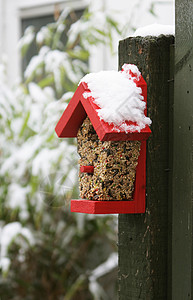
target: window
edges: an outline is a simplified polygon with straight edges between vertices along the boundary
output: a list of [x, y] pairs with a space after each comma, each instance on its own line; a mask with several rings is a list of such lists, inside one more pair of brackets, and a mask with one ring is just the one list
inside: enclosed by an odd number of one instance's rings
[[[45, 26], [50, 23], [55, 22], [59, 16], [61, 12], [61, 11], [60, 7], [56, 6], [52, 14], [44, 15], [33, 16], [23, 17], [21, 19], [21, 35], [23, 35], [26, 28], [32, 25], [35, 29], [35, 33], [39, 31], [41, 27]], [[38, 50], [36, 45], [34, 41], [24, 58], [22, 60], [22, 71], [24, 72], [25, 69], [29, 62], [32, 57], [38, 53]], [[67, 26], [69, 29], [69, 26], [81, 17], [85, 9], [85, 7], [77, 9], [77, 8], [73, 9], [72, 13], [69, 14], [67, 18], [67, 22], [68, 22]], [[62, 35], [62, 41], [64, 44], [67, 39], [65, 30]]]

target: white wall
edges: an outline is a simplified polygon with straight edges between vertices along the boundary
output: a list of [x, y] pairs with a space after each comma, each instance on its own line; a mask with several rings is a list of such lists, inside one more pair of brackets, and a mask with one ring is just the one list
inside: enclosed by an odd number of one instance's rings
[[[10, 85], [12, 85], [19, 79], [20, 69], [20, 65], [19, 56], [17, 48], [17, 43], [20, 36], [20, 20], [23, 16], [27, 17], [48, 14], [54, 11], [54, 5], [57, 3], [61, 8], [67, 5], [75, 7], [80, 7], [86, 5], [90, 1], [91, 1], [93, 11], [102, 6], [104, 10], [115, 10], [120, 12], [117, 15], [120, 22], [128, 28], [129, 28], [129, 24], [137, 28], [151, 23], [174, 24], [174, 0], [154, 0], [154, 9], [157, 16], [153, 16], [148, 10], [151, 6], [152, 0], [97, 0], [0, 0], [0, 57], [5, 53], [8, 58], [8, 76]], [[93, 51], [93, 57], [90, 61], [92, 71], [97, 71], [103, 69], [118, 69], [117, 56], [112, 58], [104, 47], [100, 47]], [[132, 34], [132, 30], [126, 30], [123, 39], [129, 35]], [[115, 47], [117, 50], [118, 42], [118, 38]]]
[[[174, 9], [175, 4], [173, 0], [132, 0], [128, 1], [124, 0], [102, 0], [109, 9], [119, 9], [121, 13], [121, 18], [122, 22], [131, 22], [136, 28], [150, 24], [155, 22], [169, 25], [174, 24], [174, 16], [175, 18]], [[157, 16], [153, 16], [149, 11], [153, 2], [154, 10]]]
[[[129, 37], [127, 36], [132, 35], [133, 31], [131, 27], [137, 28], [154, 23], [158, 23], [166, 25], [175, 25], [175, 1], [173, 0], [123, 0], [100, 0], [105, 9], [116, 10], [120, 11], [119, 16], [119, 22], [125, 26], [125, 30], [123, 38]], [[104, 69], [109, 69], [109, 68], [117, 70], [118, 68], [118, 57], [116, 56], [113, 58], [109, 57], [108, 53], [104, 52]], [[154, 8], [155, 16], [150, 12], [152, 1], [154, 4]], [[118, 38], [114, 49], [118, 49]]]
[[7, 57], [7, 64], [8, 68], [7, 71], [10, 84], [14, 83], [18, 77], [19, 63], [19, 57], [18, 52], [17, 45], [19, 34], [19, 23], [18, 12], [17, 8], [16, 1], [12, 0], [1, 0], [0, 9], [0, 44], [0, 59], [5, 53]]

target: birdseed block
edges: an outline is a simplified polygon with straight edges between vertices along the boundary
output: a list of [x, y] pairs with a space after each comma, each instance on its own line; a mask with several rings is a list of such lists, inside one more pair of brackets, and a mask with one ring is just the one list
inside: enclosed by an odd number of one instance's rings
[[80, 158], [79, 162], [80, 166], [94, 166], [94, 173], [79, 173], [79, 178], [80, 196], [82, 199], [95, 200], [132, 200], [133, 196], [134, 187], [136, 171], [140, 149], [141, 142], [137, 141], [100, 141], [88, 117], [84, 121], [79, 130], [77, 135], [78, 151]]

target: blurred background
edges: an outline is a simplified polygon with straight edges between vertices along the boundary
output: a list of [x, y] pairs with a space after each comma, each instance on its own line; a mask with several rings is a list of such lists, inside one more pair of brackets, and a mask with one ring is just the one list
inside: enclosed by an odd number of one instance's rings
[[174, 1], [159, 0], [100, 0], [96, 1], [78, 0], [0, 0], [0, 183], [0, 300], [34, 300], [43, 299], [83, 300], [117, 299], [117, 286], [116, 282], [118, 261], [117, 254], [117, 215], [96, 216], [70, 213], [69, 205], [70, 199], [79, 197], [78, 186], [78, 158], [75, 139], [59, 140], [54, 132], [55, 126], [77, 87], [81, 78], [89, 72], [118, 69], [118, 42], [134, 33], [137, 28], [154, 23], [174, 25]]

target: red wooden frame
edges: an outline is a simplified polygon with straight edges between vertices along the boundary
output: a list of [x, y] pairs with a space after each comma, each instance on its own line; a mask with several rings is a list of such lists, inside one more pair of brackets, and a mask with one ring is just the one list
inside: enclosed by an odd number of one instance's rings
[[[82, 82], [78, 87], [75, 93], [64, 112], [56, 126], [55, 130], [59, 138], [70, 137], [76, 137], [78, 131], [86, 116], [88, 116], [98, 136], [101, 141], [114, 141], [137, 140], [147, 140], [151, 133], [151, 129], [147, 126], [139, 132], [137, 131], [127, 133], [121, 129], [118, 133], [113, 125], [107, 123], [103, 120], [99, 118], [97, 111], [99, 108], [94, 102], [93, 98], [89, 96], [86, 100], [83, 96], [84, 92], [89, 92], [89, 90], [86, 83]], [[144, 80], [141, 75], [141, 79], [137, 82], [137, 86], [141, 87], [145, 102], [147, 102], [147, 86]], [[125, 122], [131, 125], [136, 125], [132, 122]]]
[[80, 172], [83, 173], [94, 173], [94, 166], [80, 166]]
[[[127, 132], [121, 130], [117, 132], [112, 124], [110, 125], [99, 118], [97, 111], [99, 108], [94, 102], [93, 97], [84, 98], [84, 92], [90, 92], [86, 83], [85, 82], [81, 82], [70, 102], [56, 126], [55, 130], [59, 138], [70, 137], [76, 137], [78, 131], [86, 116], [88, 116], [98, 136], [101, 141], [114, 141], [137, 140], [141, 141], [141, 147], [136, 174], [134, 193], [132, 201], [115, 201], [98, 201], [83, 199], [71, 200], [71, 211], [73, 212], [95, 214], [111, 214], [134, 213], [145, 213], [146, 183], [146, 141], [151, 133], [151, 129], [147, 126], [139, 132], [138, 131], [126, 133]], [[147, 85], [142, 76], [141, 76], [139, 81], [136, 81], [136, 85], [142, 89], [142, 95], [144, 96], [144, 100], [147, 104]], [[87, 165], [80, 167], [80, 172], [86, 172]], [[130, 125], [136, 125], [131, 122], [126, 122]], [[145, 115], [147, 115], [147, 110], [145, 110]]]

